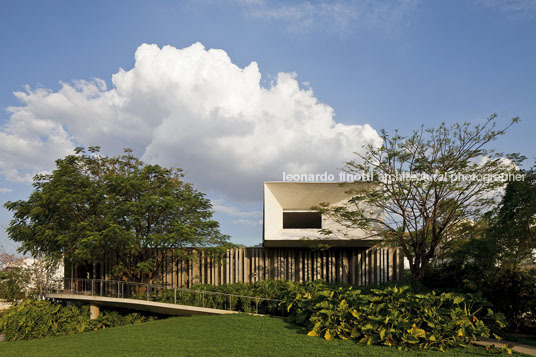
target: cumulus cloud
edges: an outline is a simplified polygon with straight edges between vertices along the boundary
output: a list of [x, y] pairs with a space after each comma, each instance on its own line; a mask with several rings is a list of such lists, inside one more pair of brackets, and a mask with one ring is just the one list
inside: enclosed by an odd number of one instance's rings
[[51, 93], [44, 90], [31, 91], [28, 87], [26, 93], [16, 92], [14, 96], [28, 105], [21, 107], [11, 107], [7, 109], [11, 114], [9, 121], [0, 131], [0, 172], [7, 180], [17, 182], [30, 182], [33, 175], [50, 167], [54, 160], [72, 151], [72, 144], [70, 136], [64, 129], [60, 121], [51, 119], [41, 110], [30, 108], [32, 98], [47, 96]]
[[6, 188], [4, 188], [0, 187], [0, 193], [7, 193], [12, 192], [12, 189]]
[[110, 89], [102, 79], [62, 83], [58, 91], [26, 88], [25, 92], [14, 92], [21, 105], [8, 108], [11, 117], [0, 131], [0, 173], [10, 181], [28, 181], [34, 173], [52, 168], [54, 160], [71, 152], [76, 145], [100, 145], [106, 153], [116, 154], [126, 147], [131, 148], [147, 162], [184, 168], [188, 179], [200, 188], [238, 200], [260, 200], [262, 196], [262, 181], [281, 179], [282, 171], [313, 173], [337, 169], [365, 144], [380, 144], [380, 138], [370, 125], [347, 125], [335, 122], [333, 109], [317, 100], [311, 88], [301, 88], [294, 73], [281, 73], [267, 86], [261, 86], [261, 75], [256, 61], [243, 68], [234, 65], [225, 51], [217, 49], [206, 50], [199, 42], [183, 49], [172, 47], [143, 44], [136, 50], [134, 67], [128, 70], [121, 69], [112, 76]]

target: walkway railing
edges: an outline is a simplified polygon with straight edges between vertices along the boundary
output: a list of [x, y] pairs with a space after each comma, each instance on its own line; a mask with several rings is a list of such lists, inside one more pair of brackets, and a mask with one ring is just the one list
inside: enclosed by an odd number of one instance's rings
[[109, 297], [143, 300], [219, 309], [251, 313], [276, 315], [281, 316], [285, 315], [286, 310], [282, 300], [233, 294], [197, 289], [182, 288], [153, 284], [114, 280], [92, 279], [67, 279], [63, 281], [63, 288], [48, 289], [47, 292], [65, 293], [79, 295]]

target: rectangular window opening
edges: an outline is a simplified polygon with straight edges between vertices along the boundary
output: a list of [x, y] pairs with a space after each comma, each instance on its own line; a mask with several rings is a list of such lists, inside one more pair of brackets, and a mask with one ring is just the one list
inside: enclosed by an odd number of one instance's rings
[[322, 218], [320, 212], [310, 211], [305, 212], [283, 212], [283, 229], [322, 229]]

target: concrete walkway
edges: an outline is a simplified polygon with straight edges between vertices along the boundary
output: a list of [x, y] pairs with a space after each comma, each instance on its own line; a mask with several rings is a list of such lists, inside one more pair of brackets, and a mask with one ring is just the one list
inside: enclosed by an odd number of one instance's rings
[[480, 338], [480, 340], [471, 342], [474, 344], [485, 346], [491, 346], [493, 345], [498, 348], [504, 348], [507, 344], [513, 346], [513, 351], [533, 356], [536, 356], [536, 346], [526, 345], [508, 341], [501, 340], [501, 341], [493, 339], [487, 338]]
[[46, 297], [51, 299], [82, 302], [99, 306], [107, 306], [132, 309], [170, 315], [177, 315], [184, 316], [204, 314], [235, 314], [239, 312], [234, 311], [182, 305], [134, 299], [118, 298], [69, 294], [47, 294]]

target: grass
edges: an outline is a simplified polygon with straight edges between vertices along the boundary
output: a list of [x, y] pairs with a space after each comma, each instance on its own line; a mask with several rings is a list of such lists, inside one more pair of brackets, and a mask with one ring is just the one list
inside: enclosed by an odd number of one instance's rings
[[490, 355], [482, 348], [476, 347], [454, 349], [446, 353], [435, 351], [422, 352], [418, 351], [401, 352], [393, 348], [374, 346], [358, 346], [354, 342], [338, 340], [327, 341], [320, 338], [307, 336], [305, 330], [277, 318], [240, 314], [236, 315], [177, 317], [140, 324], [107, 329], [76, 335], [52, 337], [38, 340], [11, 342], [0, 342], [0, 356], [119, 356], [307, 356], [474, 356]]

